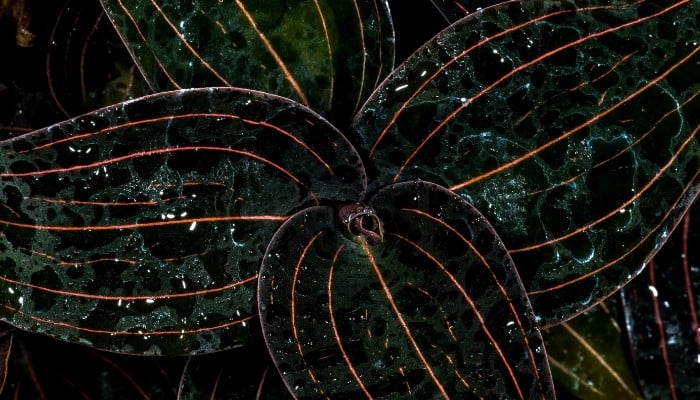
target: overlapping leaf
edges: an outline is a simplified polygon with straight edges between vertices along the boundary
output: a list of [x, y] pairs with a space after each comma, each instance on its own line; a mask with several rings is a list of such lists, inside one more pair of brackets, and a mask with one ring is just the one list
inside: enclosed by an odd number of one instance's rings
[[[344, 236], [339, 230], [337, 217], [332, 207], [313, 207], [300, 212], [284, 223], [269, 245], [260, 274], [259, 287], [260, 316], [266, 341], [281, 374], [290, 390], [299, 398], [394, 398], [410, 396], [417, 398], [544, 398], [552, 395], [551, 380], [539, 331], [527, 298], [506, 250], [484, 217], [455, 194], [432, 184], [421, 182], [407, 182], [382, 189], [367, 202], [384, 222], [384, 242], [372, 245], [373, 238]], [[371, 221], [364, 221], [365, 228], [376, 227]]]
[[2, 325], [0, 333], [0, 393], [2, 393], [6, 384], [9, 370], [9, 362], [12, 352], [12, 344], [13, 342], [15, 329], [13, 327], [6, 325]]
[[441, 184], [458, 193], [483, 212], [507, 245], [542, 324], [551, 324], [583, 311], [633, 277], [673, 228], [697, 190], [700, 156], [696, 135], [700, 129], [700, 81], [697, 77], [697, 66], [700, 61], [700, 7], [697, 1], [619, 1], [612, 4], [580, 1], [510, 2], [470, 15], [436, 37], [398, 69], [379, 88], [354, 122], [355, 141], [365, 156], [369, 176], [375, 186], [419, 178]]
[[[291, 396], [267, 358], [262, 342], [256, 338], [247, 346], [211, 354], [186, 357], [146, 357], [104, 352], [88, 347], [58, 341], [45, 336], [20, 331], [3, 324], [4, 331], [0, 337], [0, 350], [3, 357], [9, 356], [3, 365], [9, 369], [5, 390], [0, 392], [0, 398], [19, 400], [51, 399], [57, 397], [62, 399], [139, 400], [191, 400], [208, 399], [231, 400], [290, 400]], [[12, 343], [12, 351], [7, 347]]]
[[188, 360], [182, 374], [177, 400], [219, 399], [226, 400], [289, 400], [293, 398], [283, 383], [269, 357], [264, 357], [267, 353], [261, 340], [257, 341], [242, 348], [212, 354], [192, 356]]
[[56, 397], [64, 399], [96, 399], [107, 400], [136, 399], [140, 400], [173, 399], [177, 392], [177, 382], [186, 358], [133, 357], [120, 354], [103, 352], [87, 347], [61, 342], [45, 337], [15, 330], [15, 337], [12, 343], [12, 352], [7, 364], [9, 371], [5, 388], [0, 397], [4, 399], [23, 400], [50, 399]]
[[108, 105], [146, 94], [146, 85], [142, 77], [106, 16], [104, 11], [98, 2], [89, 2], [68, 0], [58, 13], [51, 34], [49, 51], [46, 57], [46, 66], [48, 82], [52, 94], [58, 106], [68, 118]]
[[627, 361], [624, 335], [618, 323], [618, 298], [614, 296], [604, 302], [571, 320], [544, 330], [542, 334], [547, 348], [548, 357], [555, 380], [582, 400], [599, 400], [612, 398], [619, 399], [640, 400], [641, 396], [637, 389], [633, 371]]
[[[484, 396], [523, 398], [551, 396], [551, 383], [535, 318], [517, 273], [522, 275], [542, 323], [554, 323], [584, 310], [631, 278], [657, 249], [697, 191], [699, 151], [695, 135], [700, 130], [699, 11], [698, 0], [624, 1], [605, 3], [586, 1], [509, 2], [459, 21], [416, 54], [384, 83], [355, 119], [352, 139], [363, 156], [370, 176], [370, 202], [386, 225], [384, 241], [345, 237], [336, 214], [339, 204], [364, 199], [366, 177], [358, 155], [341, 134], [317, 115], [289, 100], [246, 90], [206, 89], [167, 93], [129, 102], [45, 129], [0, 142], [0, 315], [13, 325], [110, 350], [150, 354], [208, 352], [244, 343], [256, 312], [253, 305], [258, 268], [268, 242], [283, 222], [268, 249], [258, 290], [266, 341], [289, 389], [299, 397]], [[390, 68], [392, 29], [383, 1], [181, 2], [103, 1], [154, 88], [217, 85], [251, 86], [298, 99], [342, 123]], [[418, 178], [438, 182], [462, 197], [429, 183], [399, 183]], [[359, 231], [377, 228], [363, 220], [353, 227]]]
[[648, 399], [664, 398], [672, 399], [697, 398], [700, 394], [700, 357], [700, 269], [697, 244], [700, 239], [699, 223], [700, 217], [700, 206], [696, 203], [689, 212], [664, 246], [648, 265], [646, 270], [622, 290], [625, 318], [631, 353], [637, 372], [641, 389]]
[[393, 30], [386, 0], [346, 0], [234, 1], [226, 2], [211, 0], [196, 2], [177, 0], [156, 1], [124, 0], [102, 0], [104, 6], [149, 82], [157, 89], [208, 86], [237, 86], [261, 90], [295, 99], [336, 121], [346, 122], [365, 98], [370, 94], [380, 79], [393, 69]]
[[79, 118], [0, 142], [0, 201], [0, 315], [15, 326], [106, 349], [125, 352], [174, 354], [213, 351], [246, 341], [248, 323], [254, 318], [255, 281], [263, 252], [275, 229], [296, 209], [326, 199], [339, 201], [363, 196], [365, 178], [357, 154], [344, 137], [314, 113], [289, 100], [252, 91], [233, 89], [199, 89], [158, 94], [107, 108]]

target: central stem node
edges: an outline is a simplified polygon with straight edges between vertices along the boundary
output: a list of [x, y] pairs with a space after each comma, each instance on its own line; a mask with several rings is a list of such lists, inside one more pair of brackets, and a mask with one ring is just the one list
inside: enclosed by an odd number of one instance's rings
[[364, 237], [371, 245], [380, 244], [383, 240], [384, 234], [382, 222], [374, 209], [361, 203], [351, 203], [340, 206], [337, 211], [339, 219], [349, 232], [354, 236]]

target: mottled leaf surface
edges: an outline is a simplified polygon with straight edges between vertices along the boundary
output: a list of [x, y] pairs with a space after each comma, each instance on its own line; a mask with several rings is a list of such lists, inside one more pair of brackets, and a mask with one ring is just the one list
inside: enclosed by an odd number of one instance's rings
[[618, 323], [619, 316], [618, 297], [614, 296], [604, 302], [569, 321], [543, 330], [542, 334], [547, 348], [548, 357], [554, 379], [582, 400], [601, 400], [613, 398], [620, 400], [626, 399], [637, 400], [642, 398], [637, 388], [633, 371], [626, 355], [625, 337]]
[[700, 255], [697, 244], [700, 240], [700, 207], [696, 202], [664, 246], [647, 266], [646, 270], [622, 290], [626, 326], [632, 355], [637, 372], [640, 386], [645, 396], [650, 399], [660, 398], [677, 399], [700, 397], [700, 323]]
[[345, 123], [382, 78], [393, 69], [394, 35], [387, 4], [384, 0], [355, 0], [221, 1], [209, 0], [197, 2], [178, 0], [153, 1], [127, 0], [102, 0], [104, 6], [149, 82], [157, 89], [208, 86], [235, 86], [257, 89], [295, 99], [336, 121]]
[[264, 337], [283, 379], [297, 398], [406, 398], [543, 398], [552, 396], [552, 386], [541, 337], [529, 303], [507, 252], [485, 218], [460, 197], [436, 185], [422, 182], [407, 182], [383, 188], [367, 201], [384, 223], [384, 241], [374, 245], [364, 236], [343, 235], [333, 208], [324, 206], [305, 209], [284, 223], [270, 243], [260, 272], [259, 289], [260, 316]]
[[319, 199], [338, 200], [361, 197], [366, 183], [358, 156], [343, 136], [316, 114], [289, 100], [248, 90], [230, 89], [192, 89], [149, 96], [103, 109], [66, 122], [0, 142], [0, 297], [2, 318], [20, 328], [43, 332], [64, 340], [74, 341], [113, 351], [158, 354], [207, 352], [226, 348], [246, 341], [249, 322], [255, 318], [254, 304], [256, 276], [266, 246], [278, 226], [300, 207], [317, 204]]
[[619, 1], [612, 4], [586, 1], [531, 1], [508, 3], [477, 12], [448, 28], [397, 69], [372, 97], [354, 123], [354, 139], [366, 158], [367, 170], [374, 187], [417, 178], [444, 185], [464, 197], [487, 217], [509, 250], [542, 325], [559, 322], [589, 308], [636, 274], [673, 228], [697, 190], [700, 156], [696, 135], [700, 127], [700, 79], [697, 66], [700, 61], [700, 4], [695, 1]]

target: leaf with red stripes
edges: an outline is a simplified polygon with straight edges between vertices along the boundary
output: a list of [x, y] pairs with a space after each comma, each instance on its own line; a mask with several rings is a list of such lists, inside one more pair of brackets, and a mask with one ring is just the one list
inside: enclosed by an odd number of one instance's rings
[[[418, 181], [391, 185], [378, 191], [365, 205], [356, 203], [308, 208], [291, 217], [279, 229], [268, 247], [260, 273], [258, 300], [264, 337], [281, 375], [296, 398], [396, 398], [410, 396], [417, 398], [544, 398], [552, 396], [553, 391], [542, 340], [529, 302], [507, 251], [493, 229], [482, 215], [460, 197], [437, 185]], [[344, 235], [342, 225], [349, 228]]]
[[235, 0], [226, 2], [211, 0], [194, 3], [188, 0], [143, 1], [139, 0], [101, 0], [109, 17], [121, 35], [147, 79], [156, 89], [210, 86], [235, 86], [256, 89], [296, 99], [322, 114], [345, 124], [361, 103], [393, 68], [394, 34], [387, 4], [384, 0], [314, 0], [268, 1]]
[[622, 295], [627, 333], [641, 389], [647, 398], [686, 399], [700, 396], [700, 316], [700, 253], [697, 245], [700, 240], [700, 205], [696, 202], [663, 247], [648, 265], [645, 271], [622, 290]]
[[474, 13], [444, 31], [400, 66], [374, 94], [353, 124], [356, 146], [365, 156], [365, 163], [373, 187], [419, 178], [448, 187], [468, 200], [487, 217], [509, 250], [539, 318], [544, 325], [555, 323], [588, 309], [636, 275], [674, 227], [698, 189], [700, 150], [696, 137], [700, 128], [700, 41], [700, 6], [697, 1], [627, 1], [614, 2], [550, 1], [511, 2]]
[[358, 155], [344, 137], [317, 114], [287, 99], [248, 90], [223, 88], [184, 90], [153, 95], [109, 107], [75, 119], [0, 142], [0, 285], [0, 316], [17, 327], [113, 351], [154, 354], [207, 353], [246, 342], [249, 323], [255, 318], [255, 284], [265, 246], [279, 225], [301, 207], [319, 204], [320, 199], [342, 201], [362, 198], [366, 181]]

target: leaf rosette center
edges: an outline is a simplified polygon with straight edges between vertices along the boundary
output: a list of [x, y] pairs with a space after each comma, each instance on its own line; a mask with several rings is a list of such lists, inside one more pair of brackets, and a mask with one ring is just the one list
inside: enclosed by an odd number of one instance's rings
[[375, 210], [361, 203], [351, 203], [340, 206], [337, 211], [339, 219], [351, 235], [364, 238], [372, 245], [381, 243], [384, 239], [384, 232], [383, 223], [377, 214]]

